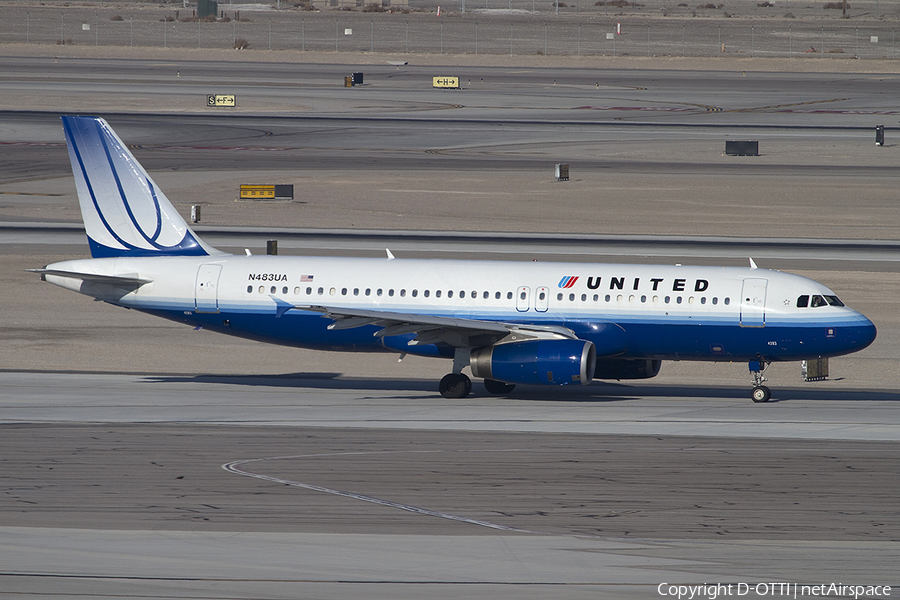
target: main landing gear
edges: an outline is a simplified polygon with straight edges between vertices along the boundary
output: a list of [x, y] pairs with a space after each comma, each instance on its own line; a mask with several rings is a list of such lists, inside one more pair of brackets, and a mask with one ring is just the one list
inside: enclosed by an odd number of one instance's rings
[[[452, 373], [443, 377], [440, 382], [439, 387], [440, 393], [444, 398], [453, 399], [463, 398], [469, 395], [472, 389], [472, 383], [467, 375], [460, 373]], [[503, 395], [512, 392], [516, 384], [511, 384], [491, 379], [484, 379], [484, 385], [487, 392], [494, 395]]]
[[751, 384], [754, 386], [751, 392], [751, 399], [756, 403], [764, 403], [769, 401], [771, 397], [771, 390], [763, 384], [768, 379], [763, 375], [771, 363], [763, 360], [749, 361], [749, 368], [751, 375]]
[[463, 398], [467, 396], [471, 393], [472, 383], [468, 376], [462, 373], [463, 369], [470, 364], [470, 348], [456, 348], [454, 353], [453, 372], [443, 377], [440, 382], [439, 387], [439, 391], [444, 398], [453, 399]]
[[484, 379], [483, 383], [487, 392], [494, 395], [504, 395], [513, 391], [517, 387], [513, 384], [491, 379]]
[[[444, 398], [453, 399], [463, 398], [469, 395], [472, 389], [472, 383], [469, 377], [461, 372], [465, 367], [470, 365], [470, 348], [457, 348], [454, 355], [453, 372], [443, 377], [439, 385], [439, 391]], [[488, 393], [496, 395], [501, 395], [509, 393], [514, 389], [515, 385], [491, 379], [484, 379], [484, 386]]]
[[472, 387], [472, 383], [467, 375], [460, 373], [450, 373], [442, 378], [439, 385], [439, 389], [442, 396], [449, 399], [464, 398], [470, 394]]

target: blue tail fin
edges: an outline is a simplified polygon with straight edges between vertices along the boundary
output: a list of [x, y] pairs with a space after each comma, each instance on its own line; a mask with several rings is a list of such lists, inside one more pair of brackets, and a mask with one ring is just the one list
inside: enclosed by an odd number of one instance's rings
[[218, 254], [222, 253], [203, 243], [194, 233], [105, 120], [97, 117], [63, 116], [62, 120], [82, 214], [92, 256], [96, 258], [128, 256], [201, 255]]

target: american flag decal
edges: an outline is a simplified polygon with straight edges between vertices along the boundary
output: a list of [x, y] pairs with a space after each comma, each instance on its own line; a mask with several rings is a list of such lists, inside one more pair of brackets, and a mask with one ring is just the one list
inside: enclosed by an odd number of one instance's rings
[[314, 277], [313, 275], [301, 275], [300, 280], [300, 282], [312, 282]]

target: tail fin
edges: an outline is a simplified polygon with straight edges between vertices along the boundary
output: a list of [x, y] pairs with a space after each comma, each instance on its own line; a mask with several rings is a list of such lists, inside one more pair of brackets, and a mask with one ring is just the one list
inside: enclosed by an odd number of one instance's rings
[[105, 120], [97, 117], [75, 116], [63, 116], [62, 120], [82, 214], [91, 252], [93, 258], [132, 256], [195, 255], [223, 254], [202, 242], [194, 233]]

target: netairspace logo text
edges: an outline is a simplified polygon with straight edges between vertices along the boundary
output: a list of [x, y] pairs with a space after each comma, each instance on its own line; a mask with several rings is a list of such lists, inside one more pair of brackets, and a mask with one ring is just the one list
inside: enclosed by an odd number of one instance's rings
[[852, 598], [856, 600], [860, 598], [886, 598], [891, 596], [891, 586], [856, 585], [845, 585], [840, 583], [822, 584], [804, 584], [779, 582], [750, 584], [745, 583], [688, 585], [661, 583], [657, 589], [659, 595], [680, 600], [714, 600], [718, 598], [733, 597], [758, 598], [764, 597], [773, 598]]

